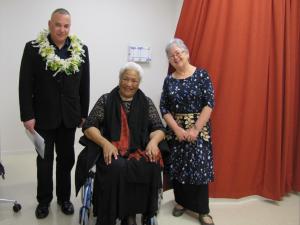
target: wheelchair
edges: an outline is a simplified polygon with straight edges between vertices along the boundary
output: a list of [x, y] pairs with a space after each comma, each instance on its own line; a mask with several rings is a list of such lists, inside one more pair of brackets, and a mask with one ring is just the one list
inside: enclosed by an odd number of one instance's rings
[[[20, 204], [15, 200], [10, 199], [0, 198], [0, 203], [13, 203], [13, 211], [17, 213], [18, 212], [20, 211], [22, 207], [21, 208], [21, 204]], [[0, 161], [0, 175], [4, 181], [5, 178], [5, 171], [4, 167]]]
[[[92, 208], [92, 201], [93, 193], [94, 181], [96, 170], [96, 165], [94, 165], [90, 170], [87, 178], [85, 183], [82, 188], [81, 193], [82, 206], [80, 207], [79, 216], [79, 224], [82, 225], [87, 225], [89, 224], [89, 220], [91, 216], [93, 211]], [[163, 188], [161, 188], [158, 193], [158, 210], [156, 214], [156, 215], [151, 218], [147, 221], [148, 222], [144, 221], [143, 215], [141, 218], [141, 224], [144, 225], [158, 225], [157, 217], [156, 217], [159, 212], [161, 205], [161, 204], [163, 197]], [[118, 222], [121, 224], [121, 221]]]

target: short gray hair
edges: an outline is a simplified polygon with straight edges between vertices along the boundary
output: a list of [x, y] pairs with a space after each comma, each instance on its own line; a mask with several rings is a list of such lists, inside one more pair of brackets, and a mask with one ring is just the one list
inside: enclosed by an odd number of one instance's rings
[[65, 15], [69, 15], [70, 17], [70, 15], [69, 11], [63, 8], [60, 8], [56, 9], [52, 12], [51, 17], [55, 14], [57, 13]]
[[185, 52], [189, 54], [189, 51], [187, 47], [183, 41], [184, 40], [182, 40], [178, 38], [172, 38], [168, 44], [167, 45], [165, 49], [166, 55], [168, 56], [170, 50], [174, 45], [178, 47]]
[[128, 62], [122, 67], [121, 68], [119, 72], [119, 79], [121, 80], [122, 77], [124, 73], [128, 70], [133, 70], [137, 72], [139, 77], [140, 82], [142, 78], [142, 76], [144, 72], [141, 66], [138, 64], [134, 62]]

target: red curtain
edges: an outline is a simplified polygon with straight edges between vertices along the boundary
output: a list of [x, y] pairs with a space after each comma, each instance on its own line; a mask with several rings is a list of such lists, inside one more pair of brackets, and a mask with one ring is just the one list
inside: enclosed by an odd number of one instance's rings
[[216, 105], [212, 116], [214, 156], [215, 160], [215, 180], [210, 187], [210, 197], [217, 197], [238, 198], [251, 195], [260, 195], [271, 199], [278, 200], [285, 194], [291, 191], [300, 191], [300, 80], [299, 76], [300, 52], [300, 0], [185, 0], [182, 9], [175, 36], [184, 40], [190, 51], [190, 60], [192, 64], [207, 69], [211, 76], [215, 90]]

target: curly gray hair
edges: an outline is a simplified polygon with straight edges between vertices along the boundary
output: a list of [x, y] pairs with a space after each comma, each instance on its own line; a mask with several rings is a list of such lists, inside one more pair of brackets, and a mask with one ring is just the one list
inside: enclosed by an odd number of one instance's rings
[[121, 80], [124, 73], [128, 70], [133, 70], [137, 72], [139, 77], [140, 82], [142, 78], [142, 76], [144, 72], [141, 66], [138, 64], [134, 62], [128, 62], [122, 67], [121, 68], [119, 72], [119, 79]]
[[178, 47], [183, 51], [189, 54], [189, 51], [187, 47], [183, 41], [184, 40], [182, 40], [178, 38], [175, 38], [171, 39], [169, 43], [167, 45], [165, 49], [165, 50], [167, 57], [169, 54], [169, 50], [170, 52], [171, 47], [175, 46], [174, 45]]

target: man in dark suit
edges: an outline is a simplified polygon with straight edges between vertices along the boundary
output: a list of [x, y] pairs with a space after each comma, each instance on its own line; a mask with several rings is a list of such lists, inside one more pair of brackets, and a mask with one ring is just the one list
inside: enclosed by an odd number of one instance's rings
[[89, 91], [90, 81], [88, 48], [75, 36], [69, 36], [71, 21], [70, 13], [66, 10], [61, 8], [54, 10], [48, 23], [49, 30], [43, 30], [36, 40], [28, 42], [25, 47], [21, 63], [19, 83], [19, 98], [21, 119], [26, 129], [33, 133], [35, 129], [45, 140], [45, 154], [44, 159], [37, 155], [37, 195], [38, 205], [35, 211], [36, 218], [46, 218], [49, 212], [49, 206], [53, 196], [53, 170], [54, 146], [56, 153], [56, 190], [57, 202], [61, 207], [63, 213], [69, 215], [74, 213], [74, 207], [70, 200], [71, 190], [71, 171], [75, 161], [74, 150], [74, 143], [76, 127], [81, 127], [81, 126], [88, 114], [89, 104]]

